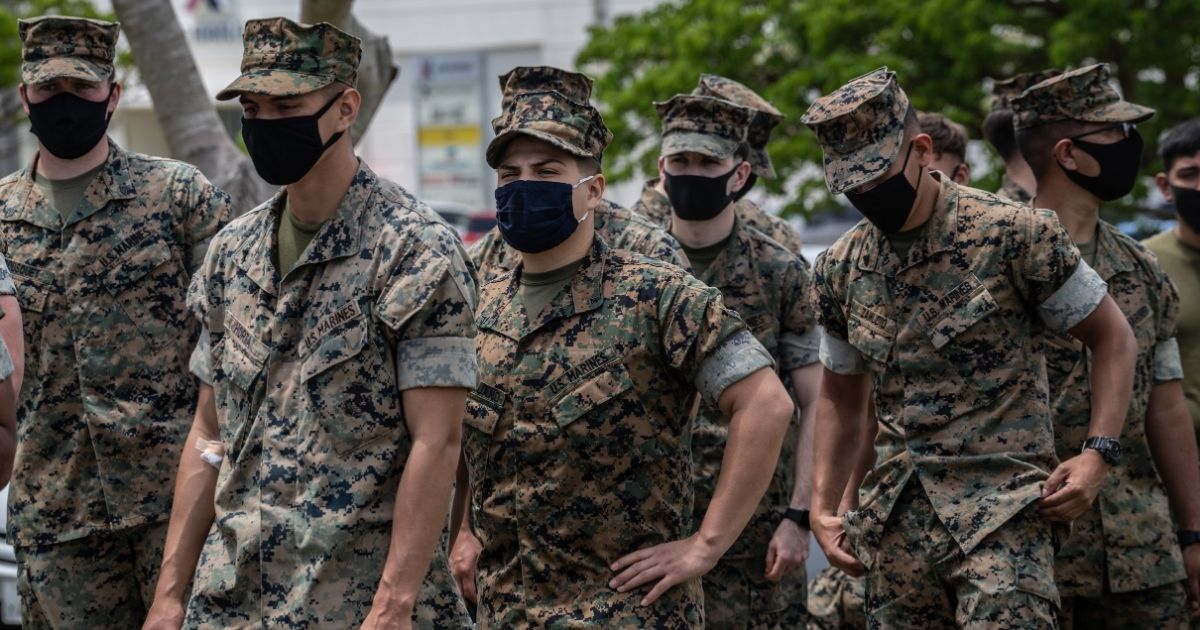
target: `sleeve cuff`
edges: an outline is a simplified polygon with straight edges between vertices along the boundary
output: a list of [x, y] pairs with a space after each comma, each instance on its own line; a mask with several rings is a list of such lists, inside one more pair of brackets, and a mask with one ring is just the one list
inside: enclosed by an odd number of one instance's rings
[[15, 282], [6, 264], [2, 258], [0, 258], [0, 295], [15, 295]]
[[704, 360], [696, 376], [695, 385], [706, 402], [715, 406], [720, 396], [726, 388], [762, 368], [774, 366], [774, 361], [766, 350], [748, 330], [742, 330], [727, 339]]
[[866, 372], [866, 363], [857, 349], [849, 343], [831, 335], [827, 332], [821, 331], [820, 359], [824, 367], [837, 374], [844, 375], [858, 375]]
[[202, 328], [199, 337], [190, 357], [189, 362], [189, 371], [205, 384], [212, 385], [213, 381], [213, 377], [211, 361], [211, 338], [207, 328]]
[[462, 337], [428, 337], [406, 340], [398, 344], [396, 354], [398, 382], [399, 390], [429, 387], [440, 387], [473, 389], [477, 383], [477, 367], [474, 339]]
[[6, 344], [1, 338], [0, 340], [0, 381], [8, 380], [13, 375], [15, 368], [10, 354]]
[[1061, 332], [1067, 331], [1088, 317], [1100, 304], [1107, 292], [1107, 285], [1093, 269], [1081, 260], [1074, 272], [1060, 288], [1038, 307], [1039, 314], [1044, 323], [1053, 330]]
[[1180, 352], [1176, 338], [1172, 337], [1158, 343], [1155, 348], [1154, 357], [1154, 384], [1183, 379], [1184, 373]]
[[822, 329], [817, 325], [802, 334], [783, 332], [780, 342], [781, 372], [785, 373], [813, 364], [820, 360], [820, 353]]

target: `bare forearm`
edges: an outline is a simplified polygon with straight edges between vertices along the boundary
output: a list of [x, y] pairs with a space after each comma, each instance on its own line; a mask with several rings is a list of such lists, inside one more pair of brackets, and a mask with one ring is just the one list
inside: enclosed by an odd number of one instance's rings
[[847, 481], [838, 513], [840, 514], [858, 508], [858, 491], [866, 475], [874, 466], [876, 457], [874, 446], [875, 436], [879, 428], [876, 416], [873, 411], [868, 414], [868, 422], [863, 426], [864, 434], [860, 436], [856, 463]]
[[864, 428], [868, 421], [865, 376], [850, 377], [842, 376], [826, 371], [823, 378], [822, 391], [818, 404], [814, 444], [813, 489], [812, 511], [821, 514], [836, 514], [853, 471], [858, 467], [865, 434]]
[[16, 444], [16, 398], [12, 383], [12, 378], [0, 382], [0, 488], [10, 482], [15, 456]]
[[1147, 441], [1168, 495], [1171, 508], [1180, 529], [1200, 530], [1200, 471], [1194, 433], [1186, 401], [1179, 380], [1155, 386], [1145, 424]]
[[1088, 435], [1114, 437], [1121, 434], [1132, 396], [1132, 387], [1137, 351], [1136, 339], [1126, 319], [1110, 296], [1105, 296], [1095, 311], [1072, 329], [1071, 334], [1083, 342], [1092, 353], [1091, 384], [1091, 418]]
[[460, 451], [456, 472], [454, 494], [451, 506], [450, 529], [450, 540], [452, 545], [459, 532], [465, 524], [469, 531], [470, 527], [468, 513], [470, 502], [470, 487], [469, 470], [462, 452]]
[[819, 395], [820, 379], [823, 368], [819, 363], [792, 371], [791, 376], [799, 407], [799, 424], [796, 437], [795, 454], [795, 477], [789, 506], [798, 509], [808, 508], [812, 492], [813, 441], [815, 433], [814, 425], [816, 416], [816, 402]]
[[24, 365], [24, 343], [22, 314], [15, 296], [0, 296], [0, 306], [6, 314], [0, 320], [0, 336], [3, 340], [10, 354], [14, 369], [11, 379], [13, 392], [18, 402], [23, 381]]
[[402, 602], [411, 605], [415, 602], [420, 586], [427, 572], [446, 517], [456, 472], [460, 446], [458, 440], [433, 443], [418, 441], [414, 442], [399, 484], [393, 515], [392, 535], [380, 585], [380, 590], [387, 589]]
[[215, 517], [214, 497], [219, 471], [201, 458], [201, 451], [194, 447], [198, 439], [215, 440], [218, 435], [194, 423], [183, 448], [176, 479], [172, 508], [160, 574], [156, 589], [156, 599], [161, 597], [181, 602], [191, 583], [204, 543]]

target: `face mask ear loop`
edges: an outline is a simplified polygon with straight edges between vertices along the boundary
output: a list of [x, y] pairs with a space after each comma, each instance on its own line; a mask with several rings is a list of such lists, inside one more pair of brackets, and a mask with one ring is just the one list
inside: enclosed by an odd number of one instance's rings
[[[572, 187], [572, 192], [580, 186], [596, 177], [596, 175], [591, 175], [580, 180]], [[577, 220], [577, 224], [580, 224], [587, 219], [590, 214], [590, 209], [581, 218]]]

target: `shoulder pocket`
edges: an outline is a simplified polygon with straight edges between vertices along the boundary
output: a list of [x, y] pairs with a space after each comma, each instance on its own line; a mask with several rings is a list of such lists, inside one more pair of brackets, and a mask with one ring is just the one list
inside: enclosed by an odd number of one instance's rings
[[896, 333], [896, 325], [894, 321], [857, 301], [852, 301], [848, 320], [847, 335], [849, 343], [864, 356], [879, 363], [887, 363], [893, 346]]
[[977, 323], [998, 309], [996, 301], [983, 285], [978, 285], [969, 298], [959, 305], [954, 306], [937, 316], [928, 333], [934, 347], [939, 350], [947, 344], [964, 333]]
[[602, 372], [576, 386], [565, 394], [554, 404], [552, 413], [559, 428], [565, 427], [584, 415], [591, 410], [601, 406], [633, 387], [633, 382], [624, 365], [618, 362]]

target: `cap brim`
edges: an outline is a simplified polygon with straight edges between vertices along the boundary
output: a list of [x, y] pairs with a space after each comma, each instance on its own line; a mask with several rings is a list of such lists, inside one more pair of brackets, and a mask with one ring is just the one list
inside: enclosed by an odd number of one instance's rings
[[75, 79], [99, 83], [106, 81], [113, 75], [113, 68], [105, 64], [100, 64], [78, 57], [56, 57], [23, 63], [21, 68], [22, 80], [26, 85], [35, 85], [61, 78]]
[[724, 159], [734, 154], [740, 143], [713, 135], [696, 132], [674, 132], [663, 137], [661, 154], [665, 157], [685, 152], [696, 152], [717, 159]]
[[824, 165], [828, 187], [833, 194], [841, 194], [872, 181], [887, 171], [898, 157], [904, 136], [904, 127], [900, 126], [892, 135], [875, 143], [866, 145], [846, 154], [839, 154], [832, 157], [829, 149], [824, 150]]
[[759, 149], [751, 149], [750, 154], [750, 161], [753, 173], [761, 178], [768, 179], [776, 178], [776, 174], [769, 156], [764, 147]]
[[243, 93], [263, 94], [273, 96], [295, 96], [307, 94], [332, 84], [335, 80], [333, 76], [304, 73], [280, 70], [251, 70], [243, 73], [216, 95], [217, 100], [229, 100], [237, 97]]
[[1151, 117], [1156, 113], [1154, 109], [1124, 101], [1118, 101], [1091, 109], [1083, 114], [1080, 119], [1086, 122], [1138, 123], [1143, 122]]
[[503, 131], [492, 140], [487, 147], [485, 156], [488, 164], [493, 169], [497, 168], [503, 158], [508, 145], [519, 136], [527, 136], [547, 143], [571, 154], [583, 158], [595, 158], [595, 156], [553, 134], [534, 129], [517, 128]]

